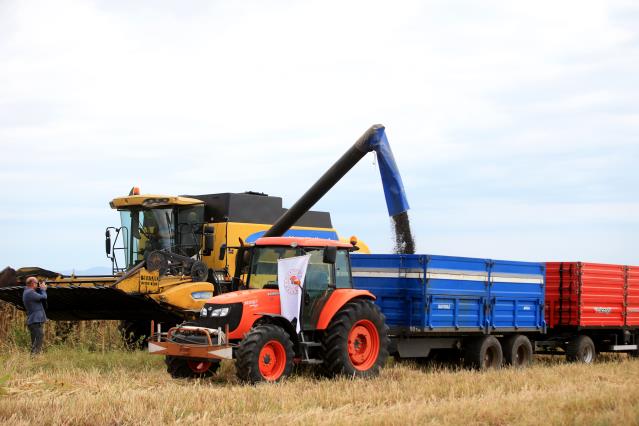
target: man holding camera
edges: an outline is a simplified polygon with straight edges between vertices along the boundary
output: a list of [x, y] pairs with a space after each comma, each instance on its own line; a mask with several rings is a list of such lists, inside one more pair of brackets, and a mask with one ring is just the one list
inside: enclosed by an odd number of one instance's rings
[[40, 353], [42, 349], [44, 337], [44, 324], [47, 320], [43, 304], [47, 298], [46, 289], [47, 287], [44, 281], [39, 283], [36, 277], [31, 276], [27, 278], [24, 292], [23, 293], [23, 303], [27, 313], [27, 324], [31, 337], [31, 354], [34, 355]]

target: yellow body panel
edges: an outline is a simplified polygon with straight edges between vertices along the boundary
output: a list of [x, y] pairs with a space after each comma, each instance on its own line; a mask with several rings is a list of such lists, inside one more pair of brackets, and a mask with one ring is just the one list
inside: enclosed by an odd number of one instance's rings
[[[272, 224], [261, 224], [230, 222], [225, 223], [213, 223], [208, 225], [214, 227], [214, 249], [210, 256], [203, 256], [202, 260], [206, 263], [208, 267], [218, 271], [228, 266], [229, 275], [233, 277], [235, 270], [235, 261], [237, 249], [232, 248], [227, 248], [226, 253], [223, 259], [219, 261], [220, 249], [223, 243], [228, 247], [238, 247], [240, 244], [240, 238], [245, 242], [251, 235], [268, 230]], [[295, 226], [290, 229], [293, 230], [333, 232], [337, 235], [337, 231], [333, 228], [299, 227]]]
[[[205, 282], [184, 282], [164, 290], [159, 294], [153, 294], [149, 296], [155, 300], [164, 304], [167, 304], [181, 311], [199, 311], [210, 298], [213, 297], [214, 289], [213, 283]], [[192, 293], [203, 293], [200, 298], [194, 298]]]

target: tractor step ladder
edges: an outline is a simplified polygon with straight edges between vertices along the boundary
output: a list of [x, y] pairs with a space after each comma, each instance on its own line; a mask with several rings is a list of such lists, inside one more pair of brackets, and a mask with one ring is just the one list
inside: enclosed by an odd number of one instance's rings
[[303, 332], [300, 332], [300, 345], [302, 346], [303, 354], [302, 362], [306, 364], [322, 364], [324, 360], [311, 358], [309, 357], [308, 350], [309, 347], [322, 347], [322, 343], [310, 341], [305, 341]]

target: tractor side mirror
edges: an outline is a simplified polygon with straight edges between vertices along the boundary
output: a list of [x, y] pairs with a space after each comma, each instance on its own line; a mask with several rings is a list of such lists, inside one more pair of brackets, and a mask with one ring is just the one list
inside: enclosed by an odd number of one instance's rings
[[203, 254], [206, 256], [210, 256], [214, 248], [214, 228], [210, 226], [205, 226], [204, 229], [204, 245]]
[[111, 251], [112, 245], [110, 231], [107, 229], [105, 232], [105, 244], [106, 256], [110, 258], [111, 256]]
[[337, 248], [334, 246], [327, 246], [329, 247], [325, 247], [324, 251], [323, 262], [329, 264], [335, 264], [336, 260]]
[[226, 254], [226, 248], [228, 247], [224, 243], [220, 245], [219, 255], [218, 260], [224, 260], [224, 258]]

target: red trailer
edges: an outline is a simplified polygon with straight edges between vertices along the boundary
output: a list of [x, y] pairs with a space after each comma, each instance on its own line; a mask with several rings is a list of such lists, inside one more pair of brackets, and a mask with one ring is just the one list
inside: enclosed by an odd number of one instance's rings
[[564, 350], [568, 359], [587, 362], [592, 362], [598, 352], [627, 352], [634, 356], [638, 356], [639, 328], [639, 267], [619, 265], [577, 262], [548, 262], [546, 266], [546, 303], [545, 316], [548, 329], [547, 340], [536, 342], [537, 349], [541, 352], [548, 351], [555, 351], [558, 347]]

